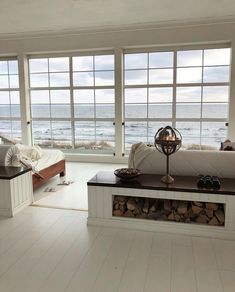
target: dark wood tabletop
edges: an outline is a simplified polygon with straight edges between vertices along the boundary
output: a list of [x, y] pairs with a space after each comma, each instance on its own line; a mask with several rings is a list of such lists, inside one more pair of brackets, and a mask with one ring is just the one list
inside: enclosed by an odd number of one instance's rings
[[91, 179], [87, 183], [88, 186], [98, 186], [111, 187], [126, 188], [143, 189], [171, 191], [191, 192], [200, 193], [223, 194], [231, 195], [235, 195], [235, 179], [230, 179], [220, 178], [221, 186], [219, 190], [214, 189], [200, 188], [197, 187], [197, 177], [187, 176], [173, 176], [175, 181], [171, 184], [167, 185], [161, 181], [162, 175], [148, 174], [142, 174], [138, 177], [134, 179], [124, 181], [119, 178], [115, 176], [113, 172], [104, 171], [100, 171]]
[[27, 172], [33, 170], [29, 167], [20, 167], [4, 166], [0, 166], [0, 179], [10, 180]]

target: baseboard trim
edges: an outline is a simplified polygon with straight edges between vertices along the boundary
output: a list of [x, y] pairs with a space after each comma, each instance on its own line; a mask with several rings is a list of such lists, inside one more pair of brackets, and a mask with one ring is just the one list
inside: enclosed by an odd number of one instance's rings
[[198, 225], [172, 222], [159, 222], [147, 220], [145, 223], [143, 219], [134, 219], [130, 220], [126, 218], [115, 219], [88, 218], [87, 223], [89, 225], [96, 226], [111, 227], [138, 230], [153, 232], [160, 232], [167, 233], [188, 235], [192, 236], [209, 237], [214, 238], [235, 240], [235, 232], [226, 230], [225, 227], [207, 226]]

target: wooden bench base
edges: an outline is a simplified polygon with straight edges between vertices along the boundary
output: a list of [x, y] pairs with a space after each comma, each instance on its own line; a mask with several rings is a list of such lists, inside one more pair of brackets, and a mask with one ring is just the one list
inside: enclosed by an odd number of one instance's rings
[[51, 178], [58, 174], [61, 176], [65, 176], [66, 172], [65, 167], [65, 160], [62, 160], [58, 162], [40, 171], [39, 170], [39, 174], [33, 174], [33, 190], [35, 190], [41, 186]]

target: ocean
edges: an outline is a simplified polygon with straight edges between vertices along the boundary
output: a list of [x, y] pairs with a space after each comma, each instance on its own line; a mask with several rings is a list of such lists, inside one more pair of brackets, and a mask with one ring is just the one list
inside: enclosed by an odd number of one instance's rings
[[[185, 121], [181, 119], [194, 118], [199, 120], [202, 112], [202, 118], [217, 118], [226, 119], [228, 110], [226, 104], [212, 104], [208, 103], [203, 105], [202, 110], [200, 104], [179, 104], [176, 108], [176, 127], [182, 135], [184, 144], [204, 144], [219, 147], [221, 141], [224, 141], [227, 135], [227, 129], [224, 121], [218, 122], [205, 121], [201, 123], [198, 121]], [[133, 143], [141, 141], [152, 143], [156, 132], [161, 126], [171, 125], [172, 107], [170, 104], [151, 104], [147, 107], [146, 105], [132, 105], [130, 104], [125, 106], [125, 144], [128, 149]], [[105, 141], [111, 148], [114, 146], [115, 132], [113, 124], [114, 120], [114, 104], [97, 104], [96, 107], [90, 104], [82, 105], [76, 104], [74, 107], [74, 118], [85, 119], [81, 121], [74, 120], [75, 132], [75, 142], [84, 146], [84, 142]], [[37, 121], [37, 118], [49, 118], [50, 116], [54, 119], [59, 119], [70, 118], [71, 114], [70, 106], [65, 104], [57, 104], [50, 107], [47, 105], [32, 105], [32, 114], [33, 118], [32, 127], [33, 136], [35, 141], [40, 144], [53, 140], [69, 147], [72, 145], [71, 140], [72, 135], [71, 130], [71, 121], [61, 121], [55, 120], [51, 123], [48, 121]], [[11, 108], [5, 105], [0, 107], [0, 117], [4, 117], [11, 116], [16, 118], [20, 118], [20, 110], [19, 105], [12, 105]], [[20, 137], [20, 121], [14, 121], [12, 125], [12, 130], [15, 137]], [[0, 132], [5, 134], [9, 133], [9, 122], [2, 120], [0, 126]], [[162, 121], [143, 121], [148, 117], [151, 119], [162, 119]], [[97, 118], [96, 122], [92, 121], [85, 121], [89, 118]], [[142, 121], [135, 121], [136, 117], [143, 119]], [[102, 121], [102, 119], [111, 119], [108, 121]], [[201, 132], [201, 141], [200, 137]]]

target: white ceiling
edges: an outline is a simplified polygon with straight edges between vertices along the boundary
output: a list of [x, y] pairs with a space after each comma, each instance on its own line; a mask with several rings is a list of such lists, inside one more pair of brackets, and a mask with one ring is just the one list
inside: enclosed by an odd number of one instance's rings
[[64, 31], [76, 31], [87, 29], [115, 27], [152, 24], [156, 24], [166, 22], [208, 21], [213, 21], [225, 19], [229, 19], [235, 17], [235, 0], [0, 0], [0, 34], [10, 34], [48, 32], [55, 31], [59, 32]]

